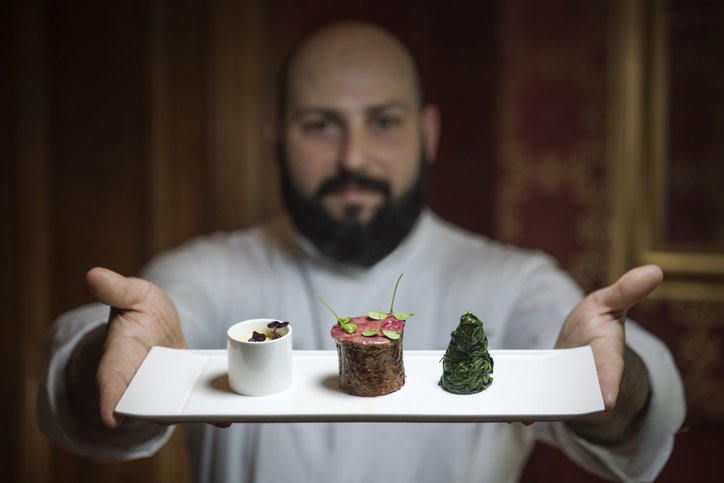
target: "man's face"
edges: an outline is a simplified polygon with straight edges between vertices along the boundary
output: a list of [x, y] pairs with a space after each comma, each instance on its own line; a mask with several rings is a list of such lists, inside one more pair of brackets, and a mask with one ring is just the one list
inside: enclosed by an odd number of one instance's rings
[[398, 199], [411, 188], [417, 177], [420, 165], [422, 140], [421, 115], [413, 72], [398, 63], [389, 62], [383, 57], [364, 62], [336, 63], [312, 58], [295, 69], [289, 80], [289, 94], [282, 131], [286, 168], [295, 189], [305, 197], [316, 200], [333, 220], [350, 224], [367, 225], [384, 204]]

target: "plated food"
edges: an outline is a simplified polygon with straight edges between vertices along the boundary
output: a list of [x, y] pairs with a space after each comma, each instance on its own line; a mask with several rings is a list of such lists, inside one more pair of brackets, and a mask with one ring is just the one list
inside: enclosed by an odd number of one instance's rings
[[494, 362], [488, 350], [488, 340], [484, 330], [483, 324], [471, 311], [461, 316], [459, 325], [451, 334], [451, 339], [443, 358], [443, 373], [439, 383], [442, 388], [449, 392], [457, 394], [471, 394], [481, 392], [490, 386], [493, 381], [493, 375]]
[[[338, 320], [330, 332], [335, 342], [338, 358], [340, 388], [349, 394], [368, 397], [385, 395], [399, 390], [405, 383], [405, 376], [402, 341], [406, 322], [413, 314], [394, 312], [394, 302], [401, 275], [396, 282], [389, 312], [371, 311], [365, 316], [349, 317], [339, 317], [333, 309], [320, 298], [322, 302]], [[451, 339], [442, 360], [443, 372], [439, 384], [444, 390], [456, 394], [471, 394], [483, 391], [492, 384], [494, 362], [488, 350], [488, 341], [482, 322], [469, 311], [461, 316], [459, 325], [451, 334]]]
[[371, 311], [365, 316], [349, 317], [340, 318], [323, 300], [324, 305], [336, 316], [337, 322], [331, 329], [331, 336], [335, 339], [339, 362], [339, 384], [341, 389], [349, 394], [368, 397], [384, 395], [398, 390], [405, 384], [405, 375], [402, 345], [405, 323], [413, 314], [393, 312], [394, 300], [401, 276], [397, 280], [389, 312]]
[[[378, 396], [397, 391], [405, 384], [402, 344], [402, 336], [405, 322], [392, 316], [381, 320], [372, 319], [366, 316], [352, 318], [350, 322], [357, 326], [355, 333], [348, 333], [342, 330], [339, 325], [332, 326], [331, 335], [335, 339], [339, 362], [339, 385], [343, 391], [359, 396]], [[401, 335], [394, 340], [383, 335], [382, 330], [393, 331]], [[376, 334], [371, 336], [366, 336], [362, 333], [372, 331]]]

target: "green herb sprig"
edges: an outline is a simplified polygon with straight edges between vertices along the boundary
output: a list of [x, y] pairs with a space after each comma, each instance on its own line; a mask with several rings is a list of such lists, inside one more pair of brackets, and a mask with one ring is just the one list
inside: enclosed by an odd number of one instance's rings
[[382, 330], [382, 321], [390, 317], [394, 317], [395, 319], [405, 321], [412, 317], [415, 314], [400, 312], [394, 312], [394, 303], [398, 286], [403, 274], [401, 273], [397, 280], [393, 293], [390, 310], [386, 313], [381, 311], [368, 311], [368, 318], [379, 321], [379, 328], [375, 331], [373, 330], [362, 332], [362, 335], [366, 337], [371, 337], [381, 335], [391, 340], [396, 340], [400, 339], [401, 335], [399, 331], [389, 330]]
[[349, 317], [340, 318], [332, 308], [319, 296], [319, 298], [323, 305], [334, 315], [341, 330], [349, 334], [353, 334], [357, 331], [358, 325], [351, 322], [351, 318]]
[[488, 351], [488, 340], [485, 334], [482, 322], [470, 312], [462, 315], [458, 326], [451, 334], [451, 339], [443, 358], [443, 373], [438, 385], [449, 392], [457, 394], [469, 394], [481, 392], [492, 384], [493, 379], [492, 375], [494, 366], [493, 360]]

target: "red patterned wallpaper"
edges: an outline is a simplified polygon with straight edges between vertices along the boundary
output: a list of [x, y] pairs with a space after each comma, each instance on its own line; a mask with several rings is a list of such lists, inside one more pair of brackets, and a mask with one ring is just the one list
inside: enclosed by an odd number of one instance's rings
[[498, 168], [499, 174], [496, 225], [499, 238], [518, 245], [539, 248], [553, 255], [588, 290], [605, 282], [609, 241], [606, 229], [608, 218], [606, 175], [606, 74], [606, 15], [605, 2], [548, 1], [542, 2], [520, 0], [505, 3], [501, 18], [501, 62], [499, 78]]
[[[611, 4], [603, 1], [584, 2], [561, 0], [511, 0], [501, 3], [500, 22], [500, 66], [498, 85], [496, 177], [497, 197], [495, 230], [498, 237], [514, 244], [541, 249], [551, 254], [589, 291], [607, 282], [611, 234], [608, 229], [611, 213], [608, 201], [616, 188], [608, 182], [609, 164], [607, 157], [607, 21]], [[681, 481], [682, 475], [695, 476], [697, 481], [714, 481], [713, 465], [717, 457], [711, 443], [724, 437], [720, 428], [724, 418], [724, 360], [722, 349], [724, 329], [724, 305], [652, 300], [631, 311], [632, 318], [660, 337], [672, 351], [684, 380], [688, 406], [688, 418], [671, 459], [658, 481]], [[532, 457], [522, 481], [599, 481], [567, 462], [557, 451], [539, 445]], [[706, 189], [696, 197], [702, 213], [724, 211], [720, 190]], [[689, 236], [695, 236], [712, 225], [698, 226], [695, 215], [675, 224], [679, 228], [693, 222]], [[718, 173], [724, 152], [720, 144], [714, 151]], [[693, 166], [684, 164], [679, 175], [691, 179]], [[694, 470], [685, 464], [695, 455], [702, 463]], [[707, 186], [721, 184], [721, 179], [714, 177]]]

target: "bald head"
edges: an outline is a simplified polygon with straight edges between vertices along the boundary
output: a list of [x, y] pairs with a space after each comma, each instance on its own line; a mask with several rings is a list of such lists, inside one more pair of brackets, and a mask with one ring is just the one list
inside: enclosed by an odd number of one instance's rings
[[422, 103], [421, 88], [415, 63], [407, 48], [394, 36], [387, 31], [375, 25], [361, 22], [339, 22], [320, 29], [291, 51], [280, 72], [278, 99], [278, 111], [280, 118], [287, 118], [289, 105], [300, 99], [310, 102], [318, 101], [315, 93], [323, 94], [333, 102], [373, 101], [374, 93], [385, 92], [411, 103], [418, 108]]

